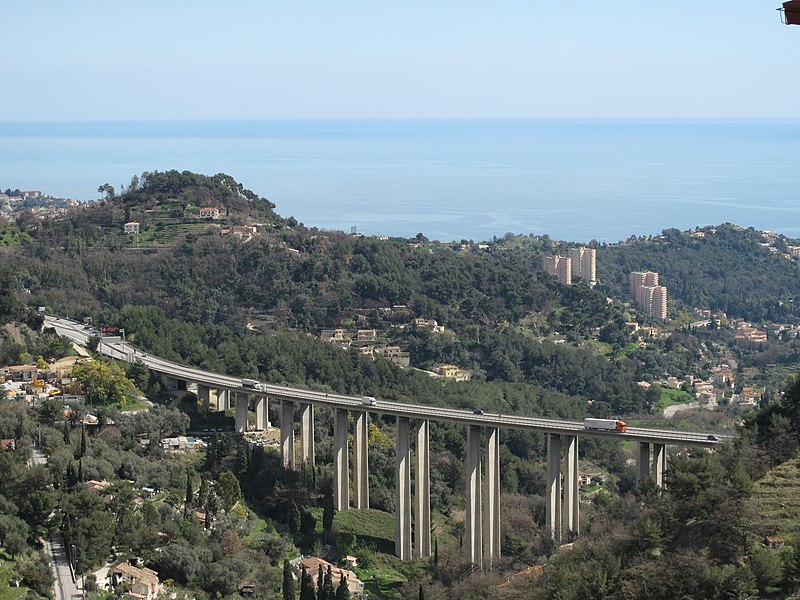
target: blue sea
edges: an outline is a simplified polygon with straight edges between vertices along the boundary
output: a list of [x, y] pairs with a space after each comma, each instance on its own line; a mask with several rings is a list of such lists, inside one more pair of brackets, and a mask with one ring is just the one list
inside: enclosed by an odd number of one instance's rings
[[0, 188], [39, 189], [54, 196], [96, 200], [98, 186], [107, 182], [118, 188], [143, 171], [188, 170], [209, 174], [227, 172], [246, 187], [276, 203], [278, 212], [319, 228], [412, 237], [420, 232], [436, 240], [484, 240], [510, 232], [521, 234], [549, 234], [552, 238], [573, 241], [618, 241], [633, 235], [656, 234], [668, 227], [683, 229], [729, 222], [800, 237], [800, 121], [439, 120], [353, 121], [310, 120], [304, 121], [63, 122], [55, 123], [0, 123]]

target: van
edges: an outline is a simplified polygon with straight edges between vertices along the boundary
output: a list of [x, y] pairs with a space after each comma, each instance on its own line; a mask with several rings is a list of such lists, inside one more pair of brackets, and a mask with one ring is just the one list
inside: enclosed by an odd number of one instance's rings
[[362, 396], [361, 400], [362, 404], [369, 406], [376, 406], [377, 402], [376, 398], [368, 396]]

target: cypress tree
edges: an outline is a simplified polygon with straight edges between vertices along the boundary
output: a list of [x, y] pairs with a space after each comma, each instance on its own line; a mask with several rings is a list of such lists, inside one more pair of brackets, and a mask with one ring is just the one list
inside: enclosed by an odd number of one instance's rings
[[71, 436], [68, 419], [65, 418], [63, 432], [63, 438], [65, 445], [69, 446], [71, 443]]
[[325, 600], [335, 600], [335, 591], [333, 586], [332, 567], [329, 565], [325, 574], [324, 588], [325, 596]]
[[437, 537], [435, 538], [434, 539], [434, 565], [438, 565], [439, 560], [438, 541], [438, 537]]
[[87, 447], [87, 443], [85, 427], [82, 427], [81, 437], [80, 454], [80, 458], [84, 457], [86, 455]]
[[300, 512], [294, 500], [292, 498], [287, 505], [287, 524], [289, 531], [292, 535], [296, 535], [299, 531], [301, 518]]
[[317, 600], [327, 600], [325, 595], [324, 584], [325, 572], [321, 563], [318, 566], [317, 591]]
[[418, 600], [425, 600], [424, 588], [423, 588], [422, 584], [419, 585]]
[[78, 469], [77, 480], [79, 483], [84, 481], [82, 465], [82, 460], [83, 459], [79, 460], [79, 465]]
[[188, 513], [192, 506], [193, 502], [193, 495], [192, 474], [190, 470], [187, 470], [186, 494], [185, 497], [185, 513]]
[[283, 568], [283, 581], [282, 592], [284, 600], [295, 600], [294, 578], [293, 578], [289, 561], [285, 558]]
[[340, 579], [337, 589], [336, 588], [335, 600], [350, 600], [351, 597], [348, 585], [343, 572], [342, 572]]
[[300, 590], [299, 600], [309, 600], [307, 591], [308, 585], [307, 579], [308, 579], [305, 565], [301, 565]]

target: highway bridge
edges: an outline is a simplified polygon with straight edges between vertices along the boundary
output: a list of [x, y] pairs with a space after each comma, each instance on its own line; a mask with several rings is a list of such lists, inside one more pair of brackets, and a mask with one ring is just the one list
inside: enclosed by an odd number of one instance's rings
[[[589, 430], [579, 421], [476, 412], [327, 393], [271, 384], [205, 371], [147, 354], [118, 336], [103, 336], [97, 348], [100, 354], [129, 362], [140, 361], [161, 377], [169, 389], [184, 389], [197, 385], [198, 401], [211, 409], [224, 410], [235, 406], [235, 429], [240, 432], [246, 431], [248, 405], [255, 402], [256, 429], [267, 429], [267, 401], [279, 402], [282, 460], [286, 468], [296, 468], [294, 430], [295, 408], [299, 406], [301, 418], [301, 461], [314, 465], [314, 407], [327, 406], [334, 412], [334, 505], [337, 510], [369, 508], [368, 461], [368, 413], [391, 415], [397, 418], [396, 554], [403, 559], [431, 555], [429, 465], [429, 421], [457, 422], [467, 427], [467, 518], [465, 544], [467, 562], [489, 568], [500, 556], [500, 511], [499, 429], [506, 428], [541, 432], [547, 435], [547, 491], [546, 530], [558, 542], [566, 532], [579, 532], [578, 436], [631, 440], [637, 444], [637, 477], [652, 477], [657, 485], [663, 486], [668, 445], [712, 447], [729, 436], [711, 432], [691, 432], [635, 427], [628, 427], [625, 432]], [[58, 334], [82, 345], [97, 331], [69, 319], [47, 316], [44, 326], [54, 328]], [[350, 414], [353, 418], [353, 494], [350, 498], [348, 442]], [[412, 541], [411, 450], [413, 440], [415, 461], [414, 536]]]

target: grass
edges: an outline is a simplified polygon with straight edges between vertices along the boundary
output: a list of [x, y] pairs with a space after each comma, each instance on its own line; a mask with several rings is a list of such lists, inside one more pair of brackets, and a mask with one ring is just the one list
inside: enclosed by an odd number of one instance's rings
[[659, 411], [663, 411], [667, 407], [675, 404], [692, 401], [696, 400], [695, 396], [682, 390], [664, 387], [660, 388], [661, 394], [658, 402], [656, 403], [654, 408]]
[[393, 514], [373, 509], [353, 511], [341, 511], [336, 513], [334, 519], [334, 530], [339, 531], [353, 532], [360, 544], [374, 544], [378, 551], [388, 553], [394, 553], [395, 519]]
[[800, 459], [793, 459], [774, 468], [755, 484], [750, 504], [754, 518], [754, 532], [761, 537], [769, 535], [776, 535], [792, 540], [800, 540]]
[[28, 590], [28, 587], [10, 587], [9, 583], [11, 574], [15, 569], [19, 560], [9, 558], [11, 556], [0, 550], [0, 563], [3, 563], [0, 567], [0, 600], [19, 600], [25, 597]]

